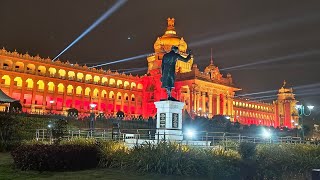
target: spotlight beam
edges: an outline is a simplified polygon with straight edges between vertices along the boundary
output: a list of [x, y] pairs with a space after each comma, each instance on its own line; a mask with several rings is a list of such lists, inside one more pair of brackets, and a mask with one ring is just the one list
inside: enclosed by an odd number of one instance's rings
[[[307, 91], [311, 91], [311, 88], [318, 91], [318, 90], [320, 87], [320, 83], [313, 83], [315, 84], [310, 84], [297, 86], [293, 86], [292, 88], [297, 91], [301, 91], [304, 92], [301, 90]], [[277, 92], [279, 90], [270, 90], [266, 91], [258, 92], [242, 94], [235, 96], [236, 97], [252, 96], [256, 95], [265, 94], [269, 94]], [[305, 89], [307, 90], [304, 90]]]
[[285, 61], [285, 60], [299, 58], [316, 54], [319, 54], [320, 52], [315, 50], [314, 51], [310, 51], [301, 53], [298, 53], [290, 55], [279, 57], [268, 59], [261, 61], [259, 61], [251, 63], [239, 65], [231, 67], [220, 69], [222, 70], [226, 70], [237, 69], [250, 66], [258, 65], [262, 64], [266, 64], [274, 62]]
[[91, 25], [78, 37], [62, 51], [54, 58], [51, 60], [54, 61], [66, 51], [70, 48], [76, 43], [80, 40], [92, 30], [102, 22], [110, 16], [126, 2], [128, 0], [118, 0], [114, 5], [101, 16]]
[[97, 65], [91, 66], [91, 68], [94, 68], [107, 65], [119, 63], [124, 62], [130, 61], [142, 58], [144, 58], [151, 54], [152, 53], [147, 53], [149, 54], [144, 54], [136, 56], [123, 59], [110, 62]]
[[210, 36], [205, 38], [204, 39], [199, 41], [195, 41], [194, 43], [190, 43], [189, 46], [192, 47], [205, 45], [211, 43], [217, 43], [228, 40], [231, 40], [235, 39], [249, 36], [255, 34], [268, 31], [271, 31], [275, 29], [279, 29], [294, 25], [298, 23], [301, 23], [312, 22], [319, 19], [319, 14], [310, 14], [312, 15], [307, 15], [303, 17], [294, 18], [283, 21], [275, 22], [277, 23], [266, 24], [256, 27], [246, 29], [221, 35], [216, 37], [210, 38]]

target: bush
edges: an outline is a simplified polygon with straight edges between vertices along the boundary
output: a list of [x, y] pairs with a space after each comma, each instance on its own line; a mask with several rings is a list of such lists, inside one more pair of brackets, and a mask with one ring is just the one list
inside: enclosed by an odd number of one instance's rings
[[89, 169], [87, 168], [94, 168], [98, 165], [99, 159], [99, 152], [98, 148], [94, 145], [89, 145], [69, 144], [59, 145], [37, 144], [26, 144], [20, 146], [11, 153], [13, 157], [15, 166], [22, 170], [54, 171], [75, 170]]
[[307, 176], [311, 170], [316, 168], [320, 168], [320, 148], [319, 146], [303, 144], [291, 145], [293, 144], [282, 144], [278, 145], [274, 144], [273, 145], [267, 144], [269, 145], [258, 145], [257, 150], [257, 159], [259, 172], [258, 175], [259, 177], [268, 179], [277, 177], [280, 179], [284, 177], [293, 177], [298, 175], [303, 176]]
[[106, 167], [113, 167], [131, 170], [135, 170], [142, 173], [156, 173], [170, 175], [197, 176], [208, 176], [226, 178], [231, 178], [236, 177], [239, 171], [238, 164], [240, 158], [239, 154], [235, 151], [220, 149], [210, 150], [212, 149], [207, 149], [191, 148], [187, 146], [169, 142], [161, 142], [157, 144], [146, 143], [142, 145], [136, 146], [129, 150], [123, 143], [115, 142], [104, 142], [100, 145], [102, 150], [101, 166]]
[[17, 135], [19, 132], [19, 127], [20, 129], [19, 122], [16, 118], [15, 118], [8, 114], [0, 114], [0, 152], [4, 151], [8, 151], [12, 149], [19, 144], [19, 139]]
[[253, 159], [255, 157], [256, 153], [256, 144], [251, 142], [241, 142], [239, 146], [239, 152], [243, 160], [244, 159]]

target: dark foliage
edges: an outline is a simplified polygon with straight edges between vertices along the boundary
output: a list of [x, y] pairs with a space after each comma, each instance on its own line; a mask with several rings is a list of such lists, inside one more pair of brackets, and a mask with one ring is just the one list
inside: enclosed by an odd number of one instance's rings
[[93, 168], [97, 167], [99, 160], [99, 151], [97, 147], [93, 145], [53, 145], [35, 144], [30, 145], [22, 145], [17, 148], [13, 151], [11, 153], [13, 157], [15, 166], [22, 170], [54, 171], [79, 170]]
[[0, 152], [2, 151], [6, 151], [10, 150], [16, 146], [18, 139], [17, 135], [19, 130], [19, 121], [15, 118], [8, 114], [0, 114]]
[[251, 142], [242, 142], [239, 146], [239, 152], [242, 158], [245, 159], [251, 159], [255, 157], [256, 153], [256, 144], [255, 144]]

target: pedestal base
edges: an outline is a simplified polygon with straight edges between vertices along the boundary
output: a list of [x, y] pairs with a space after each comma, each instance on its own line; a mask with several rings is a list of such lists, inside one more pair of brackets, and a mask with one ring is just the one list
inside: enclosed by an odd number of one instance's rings
[[180, 141], [183, 140], [182, 127], [182, 110], [184, 106], [184, 103], [177, 101], [170, 101], [166, 100], [168, 101], [163, 101], [155, 102], [155, 105], [157, 109], [157, 130], [155, 136], [156, 140]]

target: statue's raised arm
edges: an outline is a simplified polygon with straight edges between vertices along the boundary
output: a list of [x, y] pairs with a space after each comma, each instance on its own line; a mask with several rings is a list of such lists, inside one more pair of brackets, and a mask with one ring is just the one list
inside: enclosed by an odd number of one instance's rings
[[180, 55], [179, 52], [178, 47], [174, 46], [172, 46], [171, 51], [167, 53], [163, 56], [162, 63], [162, 68], [161, 66], [162, 74], [161, 80], [162, 84], [162, 88], [165, 88], [167, 91], [168, 96], [168, 100], [175, 100], [171, 95], [171, 89], [175, 88], [174, 87], [175, 77], [175, 71], [176, 61], [179, 60], [186, 62], [190, 60], [192, 56], [190, 53], [186, 58]]

